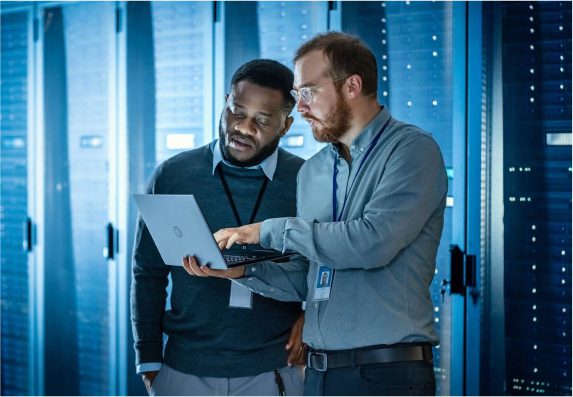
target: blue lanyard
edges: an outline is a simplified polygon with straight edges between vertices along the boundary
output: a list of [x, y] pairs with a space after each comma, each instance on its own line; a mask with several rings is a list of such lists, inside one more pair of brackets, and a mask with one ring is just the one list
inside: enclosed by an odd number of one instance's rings
[[371, 153], [377, 142], [383, 133], [390, 120], [389, 119], [369, 144], [366, 152], [360, 163], [356, 173], [353, 179], [349, 189], [346, 191], [342, 207], [339, 216], [337, 210], [337, 180], [336, 182], [338, 172], [337, 167], [337, 158], [334, 159], [333, 182], [333, 194], [332, 198], [333, 206], [333, 222], [337, 222], [341, 220], [344, 211], [348, 196], [364, 164], [368, 157]]

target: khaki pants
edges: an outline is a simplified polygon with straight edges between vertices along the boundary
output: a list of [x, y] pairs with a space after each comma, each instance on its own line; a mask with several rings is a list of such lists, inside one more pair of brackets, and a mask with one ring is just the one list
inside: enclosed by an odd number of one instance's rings
[[[227, 378], [199, 377], [177, 371], [163, 364], [151, 387], [151, 396], [201, 395], [206, 396], [233, 396], [248, 395], [253, 396], [260, 395], [275, 396], [279, 395], [278, 387], [275, 381], [275, 373], [272, 371], [249, 377]], [[287, 367], [279, 369], [282, 378], [287, 396], [302, 395], [304, 387], [303, 367]]]

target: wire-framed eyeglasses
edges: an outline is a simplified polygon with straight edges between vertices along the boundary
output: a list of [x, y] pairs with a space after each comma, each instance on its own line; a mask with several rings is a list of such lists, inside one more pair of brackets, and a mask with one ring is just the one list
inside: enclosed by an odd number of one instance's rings
[[311, 103], [313, 99], [313, 94], [316, 89], [320, 88], [332, 83], [343, 80], [349, 77], [351, 75], [347, 75], [347, 76], [335, 79], [320, 85], [310, 86], [301, 88], [297, 90], [294, 89], [290, 91], [291, 94], [297, 103], [302, 99], [307, 103]]

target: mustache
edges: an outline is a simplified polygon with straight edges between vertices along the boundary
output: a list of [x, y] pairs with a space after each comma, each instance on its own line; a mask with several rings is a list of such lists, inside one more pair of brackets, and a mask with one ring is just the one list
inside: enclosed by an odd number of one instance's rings
[[252, 146], [255, 146], [255, 142], [253, 139], [238, 132], [235, 132], [227, 131], [226, 135], [227, 135], [226, 143], [228, 144], [230, 140], [237, 140], [241, 142], [241, 143], [248, 144]]
[[306, 119], [308, 120], [312, 120], [319, 121], [317, 120], [319, 119], [314, 116], [308, 113], [301, 113], [301, 116]]

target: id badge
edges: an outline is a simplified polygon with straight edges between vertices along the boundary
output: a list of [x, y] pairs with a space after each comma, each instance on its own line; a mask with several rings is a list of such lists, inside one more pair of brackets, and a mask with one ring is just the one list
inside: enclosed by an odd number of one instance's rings
[[246, 287], [231, 281], [231, 286], [229, 303], [229, 307], [233, 308], [237, 308], [252, 309], [252, 291]]
[[331, 288], [333, 277], [333, 269], [327, 266], [322, 265], [318, 268], [315, 285], [315, 290], [313, 300], [317, 301], [322, 300], [328, 300], [330, 295]]

